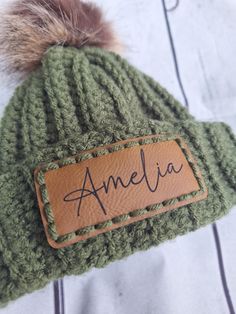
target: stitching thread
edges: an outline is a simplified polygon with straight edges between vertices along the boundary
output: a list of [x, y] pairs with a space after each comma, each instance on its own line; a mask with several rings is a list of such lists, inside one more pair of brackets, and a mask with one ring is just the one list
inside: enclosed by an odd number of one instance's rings
[[[199, 195], [205, 192], [205, 187], [199, 174], [199, 171], [193, 158], [188, 153], [183, 144], [183, 141], [180, 136], [174, 135], [170, 135], [166, 134], [158, 134], [157, 136], [139, 139], [134, 139], [122, 144], [118, 142], [118, 143], [110, 147], [105, 148], [101, 148], [93, 152], [82, 152], [76, 156], [63, 159], [63, 160], [52, 162], [42, 166], [36, 177], [38, 183], [40, 187], [40, 192], [43, 203], [48, 225], [48, 232], [52, 240], [53, 240], [57, 243], [61, 243], [66, 242], [74, 238], [74, 237], [92, 233], [98, 230], [104, 229], [114, 224], [118, 224], [134, 217], [141, 216], [150, 211], [157, 211], [169, 205], [176, 204], [176, 203]], [[181, 149], [190, 166], [199, 185], [200, 190], [185, 194], [178, 197], [167, 200], [160, 203], [148, 206], [145, 208], [132, 211], [127, 214], [120, 215], [101, 223], [82, 228], [62, 236], [57, 235], [53, 212], [50, 204], [45, 181], [45, 173], [49, 171], [57, 169], [86, 160], [94, 158], [132, 147], [167, 141], [171, 141], [171, 139], [175, 141]]]

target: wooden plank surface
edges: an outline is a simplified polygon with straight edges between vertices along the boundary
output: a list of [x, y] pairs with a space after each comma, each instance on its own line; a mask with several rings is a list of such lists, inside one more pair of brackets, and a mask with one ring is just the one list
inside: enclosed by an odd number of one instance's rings
[[[187, 100], [191, 113], [201, 120], [222, 120], [228, 123], [236, 130], [236, 64], [234, 58], [236, 50], [235, 26], [236, 4], [234, 0], [189, 1], [163, 0], [156, 1], [132, 0], [96, 0], [104, 9], [108, 18], [114, 22], [118, 34], [127, 47], [124, 56], [134, 65], [157, 80], [185, 105]], [[223, 284], [215, 236], [211, 225], [196, 232], [141, 253], [136, 254], [124, 260], [112, 264], [101, 270], [94, 270], [79, 277], [69, 277], [55, 284], [50, 284], [43, 290], [22, 298], [0, 311], [0, 314], [18, 313], [22, 314], [41, 313], [70, 314], [141, 313], [177, 314], [182, 313], [233, 314], [226, 299]], [[236, 307], [236, 273], [235, 269], [236, 257], [236, 209], [216, 224], [221, 247], [221, 253], [227, 286], [235, 310]], [[10, 86], [5, 76], [0, 75], [0, 116], [15, 87], [15, 82]], [[10, 0], [1, 0], [2, 6]]]

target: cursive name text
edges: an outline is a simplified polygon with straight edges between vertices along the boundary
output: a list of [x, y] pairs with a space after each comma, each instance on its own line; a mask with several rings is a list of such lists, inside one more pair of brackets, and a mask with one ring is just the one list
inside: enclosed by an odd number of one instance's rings
[[127, 179], [121, 178], [119, 175], [117, 176], [110, 175], [107, 180], [102, 182], [101, 186], [95, 186], [95, 184], [90, 170], [87, 166], [85, 173], [82, 185], [82, 187], [71, 192], [64, 197], [64, 202], [78, 202], [77, 209], [77, 215], [80, 216], [80, 214], [84, 198], [93, 197], [98, 204], [103, 213], [107, 216], [107, 210], [99, 194], [102, 190], [108, 195], [111, 189], [117, 190], [118, 186], [124, 189], [128, 189], [132, 186], [137, 186], [141, 184], [145, 184], [148, 190], [154, 194], [157, 190], [159, 185], [162, 178], [164, 178], [169, 175], [178, 174], [183, 170], [183, 164], [177, 166], [170, 162], [164, 169], [161, 169], [158, 163], [156, 163], [155, 176], [155, 182], [151, 184], [150, 179], [148, 176], [145, 157], [145, 153], [143, 149], [140, 149], [141, 174], [134, 170], [131, 174]]

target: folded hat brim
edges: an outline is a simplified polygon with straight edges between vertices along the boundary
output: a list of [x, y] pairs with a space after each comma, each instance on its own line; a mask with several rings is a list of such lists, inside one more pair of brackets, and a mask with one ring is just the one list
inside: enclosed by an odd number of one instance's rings
[[[48, 152], [42, 150], [38, 156], [33, 156], [29, 162], [29, 177], [24, 165], [18, 165], [10, 172], [0, 175], [0, 297], [0, 303], [4, 304], [24, 294], [43, 287], [52, 280], [66, 275], [79, 274], [87, 271], [93, 267], [103, 267], [110, 262], [122, 258], [140, 250], [145, 250], [150, 247], [184, 234], [214, 221], [228, 212], [235, 202], [235, 154], [236, 149], [234, 135], [228, 131], [224, 124], [197, 124], [193, 122], [188, 122], [174, 125], [157, 123], [150, 121], [133, 131], [129, 130], [117, 131], [116, 136], [111, 132], [106, 131], [102, 134], [92, 133], [83, 139], [71, 140], [56, 147], [52, 147]], [[48, 245], [39, 210], [35, 191], [30, 179], [34, 163], [35, 168], [43, 160], [56, 159], [67, 156], [86, 147], [105, 144], [105, 142], [134, 137], [141, 135], [155, 134], [166, 132], [180, 134], [188, 144], [201, 170], [208, 189], [208, 197], [204, 200], [125, 226], [77, 243], [65, 248], [56, 250]], [[212, 141], [212, 137], [221, 134], [224, 138], [218, 139], [218, 146], [223, 140], [226, 150], [219, 155]], [[231, 182], [226, 174], [229, 164], [231, 168]], [[66, 144], [67, 150], [63, 149]]]

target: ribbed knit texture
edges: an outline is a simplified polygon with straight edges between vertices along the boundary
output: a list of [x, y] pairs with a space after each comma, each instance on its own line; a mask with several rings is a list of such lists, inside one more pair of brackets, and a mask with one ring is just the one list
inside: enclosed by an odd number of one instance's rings
[[[42, 287], [51, 280], [69, 274], [80, 274], [94, 267], [102, 267], [110, 262], [127, 256], [138, 250], [145, 250], [164, 241], [189, 232], [214, 221], [227, 213], [236, 202], [236, 140], [229, 127], [222, 123], [197, 123], [186, 111], [168, 92], [150, 78], [138, 71], [117, 55], [93, 48], [76, 49], [57, 47], [49, 50], [43, 61], [43, 66], [30, 76], [16, 91], [6, 110], [1, 122], [0, 137], [0, 305], [27, 293]], [[81, 151], [125, 139], [152, 134], [158, 134], [162, 132], [179, 134], [187, 143], [201, 170], [209, 192], [207, 199], [103, 234], [63, 249], [55, 250], [48, 245], [39, 213], [33, 181], [33, 172], [40, 162], [47, 162], [76, 154]]]

